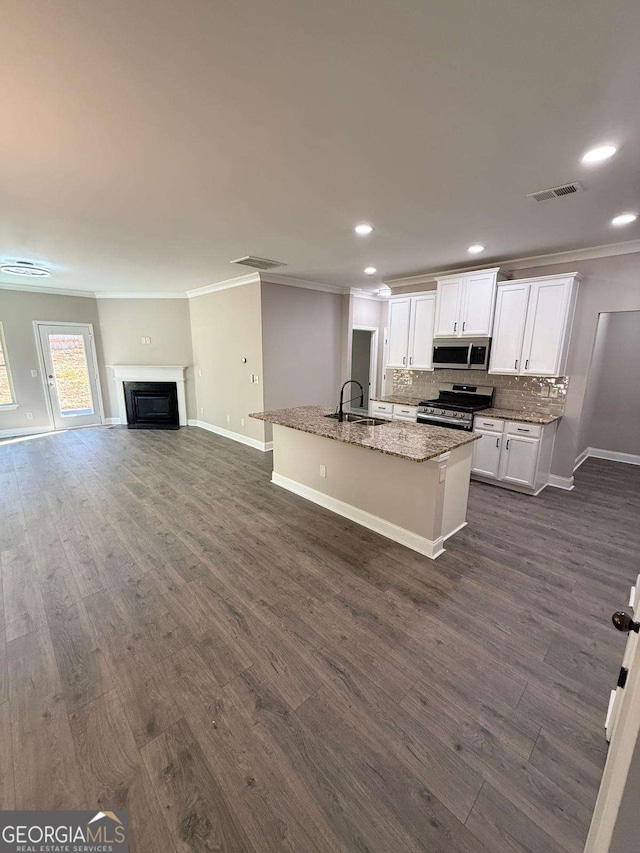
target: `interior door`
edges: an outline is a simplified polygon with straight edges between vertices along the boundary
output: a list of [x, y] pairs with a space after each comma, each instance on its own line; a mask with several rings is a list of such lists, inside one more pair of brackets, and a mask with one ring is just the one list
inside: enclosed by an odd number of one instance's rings
[[500, 479], [522, 486], [534, 487], [539, 447], [540, 443], [538, 439], [521, 438], [507, 435], [505, 449], [502, 459], [502, 469]]
[[395, 368], [408, 368], [408, 347], [410, 312], [411, 299], [407, 298], [390, 301], [389, 310], [388, 367]]
[[472, 472], [488, 478], [498, 479], [499, 475], [501, 447], [503, 436], [494, 432], [482, 432], [476, 429], [475, 433], [482, 437], [473, 443], [473, 451]]
[[471, 275], [464, 281], [461, 316], [462, 320], [461, 335], [472, 337], [490, 336], [491, 330], [494, 305], [493, 301], [495, 281], [495, 273]]
[[37, 323], [36, 327], [45, 374], [45, 387], [49, 397], [55, 429], [66, 429], [84, 426], [99, 425], [103, 422], [97, 363], [92, 328], [89, 324], [55, 324]]
[[461, 335], [461, 326], [459, 322], [461, 293], [464, 279], [460, 278], [449, 281], [439, 282], [437, 287], [436, 314], [434, 336], [449, 337]]
[[413, 308], [412, 312], [409, 351], [409, 366], [415, 369], [431, 369], [433, 365], [433, 335], [435, 311], [435, 294], [430, 294], [413, 298]]
[[521, 370], [522, 351], [529, 296], [529, 285], [524, 284], [499, 285], [498, 290], [494, 323], [494, 332], [489, 373], [518, 374]]
[[524, 339], [522, 372], [527, 374], [557, 376], [566, 322], [566, 317], [571, 287], [568, 281], [555, 281], [539, 282], [532, 285], [527, 316], [527, 323]]

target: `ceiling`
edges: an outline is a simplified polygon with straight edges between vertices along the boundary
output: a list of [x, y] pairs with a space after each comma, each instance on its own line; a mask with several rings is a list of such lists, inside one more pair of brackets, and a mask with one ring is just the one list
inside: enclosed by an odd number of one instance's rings
[[[404, 274], [469, 265], [468, 245], [477, 241], [488, 247], [477, 263], [639, 239], [640, 221], [623, 229], [611, 228], [612, 215], [640, 208], [640, 50], [640, 4], [635, 0], [399, 0], [184, 0], [4, 0], [0, 60], [0, 258], [25, 258], [50, 264], [54, 274], [39, 286], [109, 292], [182, 292], [251, 272], [228, 262], [250, 253], [287, 262], [278, 274], [344, 287], [364, 287]], [[526, 193], [574, 180], [583, 182], [584, 193], [548, 202], [527, 200]], [[607, 140], [621, 146], [610, 162], [586, 168], [578, 160], [584, 150]], [[352, 226], [365, 220], [376, 225], [372, 237], [356, 237]], [[379, 270], [374, 280], [361, 273], [371, 263]]]

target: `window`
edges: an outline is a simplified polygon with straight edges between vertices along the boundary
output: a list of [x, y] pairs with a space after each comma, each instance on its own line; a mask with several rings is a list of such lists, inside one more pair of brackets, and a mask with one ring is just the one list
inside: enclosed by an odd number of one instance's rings
[[8, 359], [2, 324], [0, 322], [0, 410], [4, 407], [12, 407], [16, 405], [16, 402]]

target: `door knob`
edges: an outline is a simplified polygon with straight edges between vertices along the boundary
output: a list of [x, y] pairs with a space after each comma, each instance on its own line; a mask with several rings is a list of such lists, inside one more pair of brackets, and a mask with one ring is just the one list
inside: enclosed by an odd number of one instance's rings
[[618, 611], [613, 614], [612, 619], [613, 624], [617, 630], [626, 633], [633, 631], [640, 634], [640, 622], [634, 622], [633, 618], [630, 615], [623, 611]]

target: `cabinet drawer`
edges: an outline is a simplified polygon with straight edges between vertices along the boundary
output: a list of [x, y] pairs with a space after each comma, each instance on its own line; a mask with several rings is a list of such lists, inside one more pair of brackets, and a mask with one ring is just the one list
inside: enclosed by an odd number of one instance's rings
[[499, 419], [490, 418], [481, 416], [476, 416], [474, 419], [474, 430], [485, 430], [498, 432], [502, 432], [504, 427], [504, 421]]
[[370, 403], [371, 412], [387, 414], [390, 416], [393, 414], [394, 407], [392, 403], [383, 402], [372, 400]]
[[417, 421], [417, 407], [413, 406], [404, 406], [395, 404], [393, 407], [393, 415], [394, 419], [410, 420]]
[[523, 422], [507, 422], [506, 429], [507, 433], [520, 436], [534, 438], [540, 437], [542, 430], [542, 425]]

